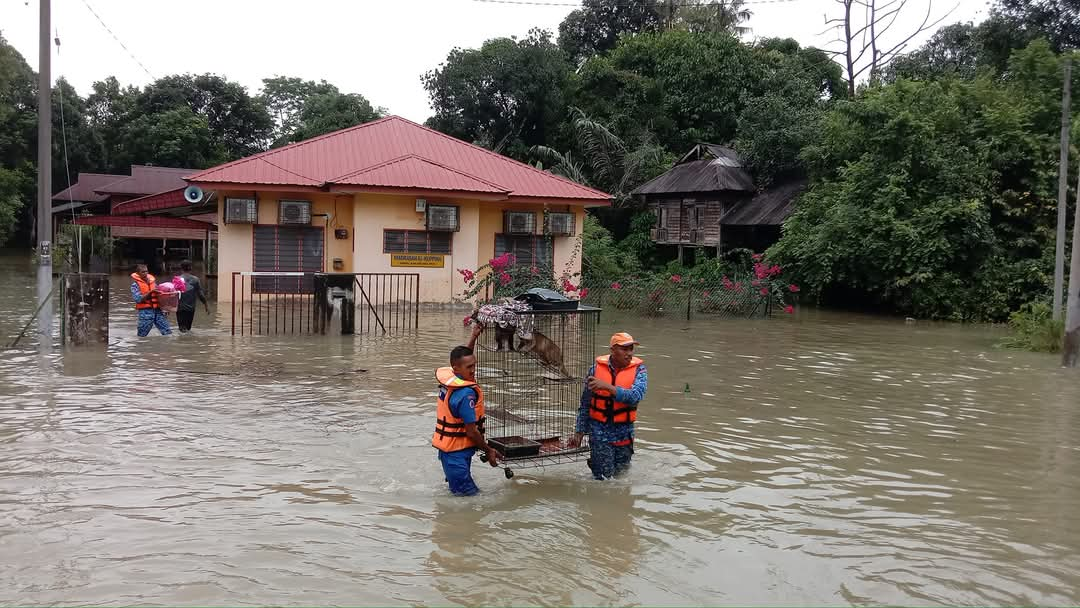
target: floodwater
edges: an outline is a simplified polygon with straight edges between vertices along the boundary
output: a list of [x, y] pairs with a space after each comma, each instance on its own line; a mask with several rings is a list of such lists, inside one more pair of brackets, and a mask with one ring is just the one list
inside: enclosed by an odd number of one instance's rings
[[[1078, 377], [1058, 369], [1056, 357], [995, 350], [1001, 330], [814, 312], [768, 321], [625, 321], [620, 326], [640, 339], [652, 382], [640, 415], [637, 451], [630, 476], [613, 482], [593, 482], [581, 464], [520, 471], [512, 481], [478, 461], [473, 470], [484, 493], [468, 500], [448, 496], [430, 441], [433, 406], [432, 371], [464, 336], [458, 314], [425, 314], [418, 334], [395, 338], [241, 339], [197, 316], [195, 335], [137, 340], [123, 280], [116, 281], [110, 349], [40, 357], [33, 345], [0, 354], [0, 602], [6, 604], [584, 604], [588, 605], [755, 604], [1080, 604], [1080, 446]], [[33, 269], [24, 259], [0, 258], [0, 333], [6, 343], [33, 311]]]

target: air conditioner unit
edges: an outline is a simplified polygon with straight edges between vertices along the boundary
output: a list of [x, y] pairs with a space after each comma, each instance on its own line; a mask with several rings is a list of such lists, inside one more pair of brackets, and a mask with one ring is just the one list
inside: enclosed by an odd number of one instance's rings
[[427, 216], [426, 229], [430, 231], [455, 232], [459, 230], [459, 226], [458, 207], [447, 205], [427, 205]]
[[549, 213], [547, 217], [547, 234], [558, 236], [572, 236], [575, 231], [576, 218], [573, 213], [558, 212], [560, 213]]
[[255, 224], [258, 220], [258, 214], [257, 199], [226, 198], [224, 208], [224, 223], [229, 224]]
[[506, 212], [504, 218], [504, 232], [508, 234], [527, 235], [536, 233], [536, 217], [534, 213], [528, 212]]
[[427, 202], [425, 199], [421, 199], [417, 198], [419, 199], [415, 199], [415, 211], [418, 213], [422, 213], [426, 212]]
[[289, 201], [283, 200], [279, 202], [279, 223], [283, 225], [309, 225], [311, 222], [311, 203], [308, 201]]

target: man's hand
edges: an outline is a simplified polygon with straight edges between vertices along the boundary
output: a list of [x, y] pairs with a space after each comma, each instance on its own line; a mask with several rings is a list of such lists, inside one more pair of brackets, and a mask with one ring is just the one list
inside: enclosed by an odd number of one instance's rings
[[568, 448], [577, 448], [581, 446], [582, 440], [585, 433], [575, 432], [573, 436], [569, 439], [568, 444]]
[[617, 388], [609, 383], [602, 381], [592, 376], [588, 376], [588, 386], [591, 391], [603, 390], [614, 394]]
[[491, 467], [496, 467], [498, 464], [499, 452], [490, 446], [486, 450], [486, 458], [488, 462]]
[[483, 333], [484, 327], [478, 321], [473, 324], [472, 332], [470, 338], [470, 339], [474, 341]]

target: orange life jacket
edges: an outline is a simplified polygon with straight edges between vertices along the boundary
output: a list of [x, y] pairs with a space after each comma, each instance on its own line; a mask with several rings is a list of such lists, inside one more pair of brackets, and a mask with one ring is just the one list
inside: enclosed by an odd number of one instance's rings
[[[135, 308], [139, 310], [144, 309], [152, 309], [159, 308], [157, 294], [151, 294], [151, 291], [156, 287], [156, 278], [152, 275], [148, 273], [145, 281], [138, 273], [132, 273], [131, 277], [138, 286], [143, 297], [139, 302], [135, 304]], [[147, 298], [147, 293], [152, 295]]]
[[[595, 420], [608, 423], [631, 423], [636, 421], [637, 405], [630, 405], [616, 401], [614, 395], [605, 390], [593, 391], [589, 412], [590, 417]], [[644, 362], [640, 359], [634, 356], [627, 367], [617, 370], [616, 375], [612, 378], [609, 355], [596, 358], [595, 378], [620, 388], [631, 389], [635, 380], [638, 366]]]
[[450, 397], [455, 390], [470, 387], [476, 391], [477, 397], [476, 409], [477, 421], [477, 428], [483, 435], [485, 418], [484, 405], [484, 396], [480, 387], [474, 382], [463, 380], [456, 375], [451, 367], [444, 367], [436, 370], [436, 378], [441, 388], [437, 406], [437, 419], [432, 441], [434, 447], [444, 452], [452, 452], [475, 447], [475, 443], [465, 434], [465, 424], [463, 419], [454, 416], [450, 407]]

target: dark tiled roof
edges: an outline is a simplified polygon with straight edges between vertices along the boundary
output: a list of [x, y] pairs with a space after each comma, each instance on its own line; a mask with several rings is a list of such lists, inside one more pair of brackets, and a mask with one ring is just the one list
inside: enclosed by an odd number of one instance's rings
[[775, 185], [756, 195], [751, 199], [736, 206], [725, 214], [721, 219], [721, 226], [737, 226], [780, 225], [791, 214], [796, 199], [806, 187], [807, 183], [805, 179], [798, 179]]

